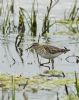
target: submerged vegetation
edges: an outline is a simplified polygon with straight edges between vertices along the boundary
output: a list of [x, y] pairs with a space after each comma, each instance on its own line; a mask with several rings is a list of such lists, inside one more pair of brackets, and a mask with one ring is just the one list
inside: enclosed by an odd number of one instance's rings
[[[25, 89], [29, 91], [33, 88], [37, 88], [37, 90], [45, 90], [46, 89], [51, 90], [53, 88], [58, 87], [56, 86], [60, 87], [66, 85], [64, 84], [70, 85], [71, 84], [75, 84], [75, 79], [73, 78], [65, 78], [67, 77], [64, 78], [63, 76], [59, 76], [61, 75], [61, 72], [53, 70], [50, 70], [50, 71], [55, 74], [51, 74], [53, 75], [46, 73], [48, 74], [41, 74], [33, 76], [30, 78], [31, 77], [26, 77], [19, 75], [15, 75], [11, 76], [13, 75], [4, 74], [0, 74], [0, 88], [8, 89], [12, 89], [14, 92], [12, 93], [14, 96], [15, 92], [15, 90], [18, 90]], [[79, 79], [76, 80], [79, 82]], [[57, 75], [57, 78], [55, 78], [54, 77], [56, 77]], [[74, 74], [75, 73], [71, 74], [74, 75]], [[69, 74], [71, 73], [66, 73]], [[53, 77], [54, 78], [54, 79], [53, 81]]]
[[[58, 78], [61, 76], [59, 76], [56, 78], [53, 77], [54, 74], [58, 74], [57, 75], [61, 74], [61, 72], [53, 70], [51, 70], [47, 73], [53, 72], [51, 73], [55, 73], [51, 75], [53, 76], [49, 75], [51, 74], [47, 75], [49, 74], [41, 75], [37, 75], [30, 78], [31, 77], [24, 77], [20, 75], [14, 76], [4, 74], [0, 74], [0, 88], [1, 88], [7, 91], [10, 90], [12, 90], [12, 100], [16, 100], [15, 97], [15, 92], [18, 91], [22, 91], [23, 89], [29, 92], [32, 91], [34, 93], [35, 93], [41, 90], [43, 91], [46, 90], [50, 91], [55, 88], [58, 87], [62, 88], [63, 87], [65, 86], [65, 90], [63, 91], [66, 91], [67, 96], [65, 96], [64, 95], [63, 100], [75, 100], [75, 98], [77, 98], [76, 100], [78, 100], [79, 98], [78, 99], [79, 93], [78, 95], [79, 90], [78, 92], [78, 88], [77, 84], [79, 83], [79, 79], [75, 76], [75, 80], [74, 78], [65, 78], [67, 77], [63, 78], [65, 77]], [[72, 84], [75, 85], [75, 86], [77, 90], [77, 96], [75, 93], [75, 89], [72, 93], [72, 89], [69, 93], [69, 86], [70, 88]], [[75, 74], [76, 76], [76, 73], [72, 73], [73, 76]], [[64, 73], [67, 74], [71, 74], [69, 73]]]

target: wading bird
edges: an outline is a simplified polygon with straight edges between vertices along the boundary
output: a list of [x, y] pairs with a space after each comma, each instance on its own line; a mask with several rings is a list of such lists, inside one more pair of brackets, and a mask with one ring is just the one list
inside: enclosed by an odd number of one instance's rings
[[[38, 55], [39, 55], [44, 58], [47, 59], [49, 59], [49, 63], [48, 61], [49, 64], [51, 60], [52, 63], [52, 69], [54, 69], [54, 58], [55, 58], [64, 53], [67, 53], [69, 50], [70, 52], [70, 50], [64, 47], [64, 49], [59, 48], [54, 46], [48, 45], [44, 45], [37, 43], [33, 43], [32, 46], [31, 46], [25, 50], [31, 49], [30, 48], [34, 49], [37, 54]], [[48, 64], [46, 63], [40, 64], [40, 63], [39, 61], [40, 67], [42, 65], [43, 66], [44, 64]], [[48, 66], [45, 67], [49, 67], [50, 70], [50, 67]]]

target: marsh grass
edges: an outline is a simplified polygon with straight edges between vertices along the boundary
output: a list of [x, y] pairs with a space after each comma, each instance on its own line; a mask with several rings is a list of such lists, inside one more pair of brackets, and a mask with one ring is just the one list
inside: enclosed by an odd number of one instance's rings
[[78, 14], [79, 8], [77, 6], [78, 0], [75, 0], [74, 3], [69, 12], [68, 17], [67, 16], [64, 20], [60, 20], [56, 23], [59, 23], [65, 26], [69, 31], [70, 32], [74, 34], [75, 34], [79, 33], [79, 18]]
[[11, 13], [14, 14], [14, 0], [11, 0], [11, 4], [10, 9]]
[[23, 45], [20, 45], [23, 43], [24, 39], [25, 28], [25, 24], [24, 19], [25, 19], [24, 10], [21, 8], [20, 7], [19, 14], [19, 20], [18, 31], [18, 35], [16, 36], [15, 43], [15, 47], [18, 54], [20, 58], [22, 63], [23, 63], [23, 57], [22, 59], [23, 51]]
[[47, 33], [49, 33], [49, 24], [50, 22], [48, 18], [47, 17], [46, 15], [44, 19], [43, 18], [43, 23], [42, 32], [43, 32], [42, 36], [47, 36]]
[[[3, 16], [2, 14], [3, 18], [3, 22], [1, 26], [2, 32], [3, 35], [8, 36], [11, 32], [11, 28], [12, 24], [14, 29], [14, 22], [11, 21], [12, 16], [10, 15], [13, 14], [14, 14], [14, 0], [11, 0], [11, 4], [12, 5], [8, 4], [8, 0], [7, 3], [6, 9], [5, 11], [3, 7], [2, 10], [3, 8]], [[13, 17], [14, 17], [14, 16], [13, 15]], [[13, 33], [13, 30], [12, 31]]]
[[69, 15], [69, 20], [70, 18], [73, 22], [74, 21], [78, 12], [77, 5], [77, 0], [75, 0], [74, 4], [71, 11]]
[[37, 17], [35, 10], [33, 10], [33, 12], [31, 14], [31, 36], [34, 36], [35, 37], [37, 33], [37, 24], [36, 15]]
[[18, 30], [18, 34], [22, 34], [23, 35], [25, 31], [25, 27], [24, 18], [24, 14], [22, 9], [20, 9], [19, 12], [19, 21]]
[[[36, 37], [37, 36], [37, 33], [38, 33], [37, 26], [39, 25], [37, 23], [39, 23], [37, 22], [37, 17], [38, 17], [38, 1], [36, 5], [36, 0], [33, 1], [33, 3], [32, 3], [31, 15], [29, 15], [28, 11], [26, 11], [22, 8], [25, 12], [27, 14], [28, 17], [28, 19], [27, 18], [25, 18], [26, 20], [27, 25], [28, 25], [30, 33], [31, 32], [31, 35], [32, 37]], [[50, 27], [52, 27], [55, 24], [55, 22], [54, 23], [50, 24], [50, 13], [52, 8], [58, 3], [59, 0], [53, 1], [53, 0], [50, 0], [50, 2], [49, 2], [49, 6], [47, 6], [47, 10], [46, 13], [43, 19], [43, 25], [42, 25], [42, 33], [41, 33], [42, 36], [47, 36], [47, 33], [49, 33]], [[37, 8], [35, 8], [36, 6], [37, 5]], [[29, 19], [29, 20], [28, 19]]]
[[79, 84], [78, 80], [79, 82], [77, 74], [75, 71], [75, 84], [76, 92], [72, 92], [72, 93], [68, 91], [68, 88], [66, 84], [65, 85], [65, 89], [67, 97], [63, 100], [78, 100], [79, 98], [79, 86], [78, 82]]
[[75, 86], [77, 93], [78, 98], [79, 96], [79, 85], [77, 73], [75, 71]]
[[[7, 89], [14, 87], [14, 84], [17, 90], [18, 86], [21, 86], [18, 84], [22, 84], [27, 85], [23, 87], [26, 87], [24, 89], [28, 87], [28, 85], [30, 89], [31, 87], [34, 88], [36, 87], [34, 87], [36, 83], [37, 85], [36, 86], [38, 86], [39, 83], [40, 85], [41, 86], [42, 84], [43, 88], [48, 88], [50, 88], [54, 86], [52, 85], [58, 86], [62, 86], [63, 85], [64, 87], [65, 84], [69, 85], [67, 84], [72, 84], [76, 81], [73, 79], [69, 79], [62, 77], [54, 77], [50, 75], [52, 74], [46, 74], [33, 76], [32, 78], [25, 77], [21, 76], [17, 76], [15, 75], [13, 76], [5, 74], [1, 74], [3, 75], [0, 75], [0, 80], [2, 81], [2, 85], [0, 85], [4, 88], [8, 88]], [[52, 80], [48, 80], [48, 77], [52, 78], [50, 79]], [[42, 87], [40, 87], [39, 86], [39, 90], [42, 89]], [[54, 73], [54, 74], [58, 74], [56, 73], [58, 72]], [[53, 77], [54, 79], [55, 80], [52, 79]], [[58, 73], [60, 73], [59, 71]]]
[[10, 28], [10, 18], [9, 13], [10, 15], [9, 9], [7, 15], [4, 19], [4, 21], [2, 27], [2, 34], [8, 36], [6, 35], [10, 35], [9, 34], [8, 30], [9, 31], [8, 29]]
[[2, 4], [0, 7], [0, 17], [2, 14]]
[[[28, 24], [28, 30], [29, 28], [28, 34], [30, 32], [32, 34], [29, 34], [33, 37], [36, 37], [37, 33], [37, 16], [38, 8], [38, 4], [37, 0], [33, 0], [31, 11], [31, 14], [29, 14], [29, 12], [22, 8], [21, 7], [22, 12], [25, 12], [26, 13], [28, 18], [27, 19], [24, 13], [23, 16], [24, 16], [27, 26]], [[35, 8], [36, 4], [37, 1], [37, 9]]]
[[[47, 33], [49, 33], [50, 27], [50, 13], [53, 7], [57, 4], [59, 0], [56, 0], [54, 4], [53, 2], [55, 1], [51, 0], [50, 1], [49, 7], [48, 5], [47, 7], [47, 11], [43, 20], [42, 32], [42, 36], [47, 36]], [[53, 25], [52, 24], [52, 26], [53, 26]]]
[[[5, 54], [7, 55], [7, 59], [9, 63], [9, 61], [8, 57], [10, 57], [13, 61], [14, 64], [15, 62], [15, 60], [12, 55], [10, 51], [9, 45], [10, 41], [9, 40], [9, 36], [11, 33], [11, 23], [12, 25], [11, 20], [11, 15], [10, 6], [7, 1], [7, 4], [6, 9], [8, 10], [3, 10], [3, 16], [2, 14], [3, 18], [3, 22], [1, 26], [2, 31], [1, 29], [1, 35], [3, 39], [2, 41], [4, 48]], [[14, 32], [13, 31], [13, 33], [14, 33]], [[8, 51], [8, 52], [7, 53], [7, 51]], [[11, 65], [10, 64], [10, 66], [11, 66]]]
[[[14, 76], [4, 75], [0, 75], [0, 79], [4, 85], [3, 89], [6, 88], [8, 89], [6, 90], [11, 90], [11, 94], [9, 98], [12, 98], [12, 100], [16, 100], [15, 96], [16, 94], [16, 90], [19, 89], [20, 91], [20, 87], [21, 85], [21, 90], [23, 86], [24, 87], [26, 88], [23, 88], [25, 91], [31, 91], [32, 93], [36, 93], [41, 90], [46, 90], [50, 91], [55, 88], [65, 86], [65, 90], [66, 94], [64, 98], [67, 98], [62, 100], [78, 100], [78, 96], [77, 96], [75, 91], [72, 92], [72, 89], [70, 92], [70, 88], [69, 86], [75, 83], [73, 82], [76, 82], [76, 80], [74, 79], [69, 79], [71, 78], [67, 79], [66, 77], [64, 78], [65, 77], [61, 78], [57, 77], [55, 79], [55, 76], [53, 81], [52, 77], [53, 79], [53, 76], [50, 76], [51, 79], [47, 79], [50, 77], [46, 75], [45, 77], [44, 75], [40, 76], [41, 75], [34, 76], [30, 78], [28, 78], [20, 76]], [[23, 98], [26, 100], [28, 100], [28, 98], [25, 92], [23, 94]], [[61, 100], [60, 95], [61, 94], [57, 93], [57, 100]], [[3, 99], [5, 96], [3, 91], [3, 93]], [[79, 79], [77, 77], [77, 81], [78, 83]], [[27, 85], [26, 87], [23, 85], [27, 84]], [[77, 85], [76, 86], [78, 89]], [[58, 73], [60, 73], [59, 71]], [[27, 82], [28, 80], [28, 84]]]
[[31, 36], [35, 37], [37, 34], [37, 14], [35, 8], [35, 0], [34, 0], [32, 6], [31, 15], [30, 20], [30, 24]]
[[50, 14], [51, 8], [52, 10], [53, 0], [50, 0], [50, 3], [48, 7], [47, 5], [47, 12], [43, 20], [43, 24], [42, 31], [43, 32], [42, 36], [45, 36], [47, 31], [48, 34], [49, 32], [49, 27], [50, 21], [49, 19], [50, 15], [49, 17]]
[[[62, 76], [62, 72], [57, 72], [53, 70], [52, 72], [51, 70], [46, 73], [43, 73], [47, 75], [40, 75], [33, 77], [32, 78], [28, 80], [28, 82], [29, 83], [25, 84], [27, 82], [27, 79], [25, 78], [24, 77], [21, 81], [21, 76], [19, 80], [17, 77], [12, 76], [11, 80], [4, 77], [3, 79], [1, 78], [4, 82], [2, 83], [4, 83], [4, 87], [8, 87], [8, 90], [10, 87], [12, 91], [11, 92], [12, 98], [11, 96], [12, 100], [13, 100], [17, 99], [15, 97], [16, 89], [19, 85], [19, 84], [23, 85], [24, 84], [26, 85], [22, 88], [28, 90], [27, 88], [29, 85], [29, 91], [30, 90], [34, 93], [38, 92], [38, 90], [42, 90], [42, 89], [46, 90], [44, 89], [50, 90], [56, 87], [63, 86], [61, 85], [65, 86], [65, 91], [68, 98], [68, 100], [76, 100], [74, 99], [73, 99], [73, 95], [70, 94], [68, 88], [67, 84], [73, 84], [74, 82], [74, 80], [72, 79], [68, 79], [64, 77], [65, 75]], [[31, 34], [32, 37], [36, 37], [37, 35], [37, 14], [39, 14], [35, 11], [39, 9], [35, 9], [35, 0], [34, 0], [32, 6], [31, 14], [30, 17], [28, 13], [29, 23], [28, 20], [26, 18], [25, 14], [24, 16], [24, 12], [25, 10], [21, 8], [20, 7], [19, 14], [19, 20], [18, 31], [18, 35], [16, 36], [15, 45], [16, 50], [19, 55], [21, 59], [22, 63], [24, 63], [22, 56], [23, 56], [23, 47], [24, 35], [25, 31], [28, 31], [26, 30], [25, 29], [25, 20], [24, 22], [25, 18], [27, 22], [26, 24], [28, 24]], [[51, 27], [57, 22], [55, 22], [52, 24], [50, 24], [50, 13], [52, 8], [57, 4], [59, 0], [58, 0], [54, 3], [53, 4], [53, 0], [50, 0], [49, 6], [47, 6], [47, 11], [43, 19], [42, 32], [42, 36], [47, 36], [47, 33], [50, 33], [50, 27]], [[10, 19], [10, 15], [11, 13], [14, 14], [14, 0], [12, 0], [12, 5], [11, 3], [10, 10], [8, 6], [7, 7], [7, 12], [8, 10], [7, 14], [4, 19], [2, 27], [2, 31], [3, 37], [4, 35], [7, 40], [7, 37], [10, 33], [10, 25], [11, 27]], [[68, 29], [74, 33], [77, 33], [78, 31], [78, 29], [75, 29], [73, 26], [73, 24], [76, 19], [77, 11], [78, 9], [76, 8], [77, 2], [77, 0], [75, 0], [75, 3], [71, 12], [70, 11], [69, 20], [67, 18], [64, 23], [63, 21], [61, 24], [65, 25]], [[76, 72], [75, 75], [75, 86], [77, 94], [76, 98], [77, 97], [79, 97], [79, 89], [78, 80], [79, 80]], [[24, 92], [23, 95], [23, 96], [25, 100], [28, 100], [28, 98]], [[59, 94], [57, 91], [57, 100], [61, 99], [59, 98]], [[2, 100], [4, 100], [4, 94], [2, 94]], [[53, 81], [52, 77], [57, 77], [55, 78], [57, 79], [53, 78], [55, 79]], [[14, 60], [14, 64], [15, 63], [15, 59], [13, 57], [12, 59]], [[51, 79], [50, 81], [48, 78], [51, 77]], [[10, 50], [7, 47], [8, 51]], [[69, 26], [66, 25], [67, 23]], [[76, 25], [78, 24], [77, 22]], [[48, 75], [50, 76], [45, 76]], [[39, 89], [38, 87], [39, 84]], [[35, 87], [36, 85], [36, 89]], [[21, 46], [22, 45], [22, 48]]]

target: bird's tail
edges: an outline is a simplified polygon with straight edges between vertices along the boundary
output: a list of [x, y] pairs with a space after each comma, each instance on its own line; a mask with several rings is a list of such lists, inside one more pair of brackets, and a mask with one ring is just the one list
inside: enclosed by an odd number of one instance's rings
[[64, 53], [68, 52], [69, 51], [71, 50], [69, 48], [68, 50], [65, 46], [64, 48]]

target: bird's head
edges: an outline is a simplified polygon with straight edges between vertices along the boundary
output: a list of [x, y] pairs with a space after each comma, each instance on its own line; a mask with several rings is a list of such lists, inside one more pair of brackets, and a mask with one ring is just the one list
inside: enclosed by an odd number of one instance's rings
[[32, 46], [33, 48], [38, 46], [40, 44], [36, 43], [33, 43]]
[[38, 47], [39, 43], [33, 43], [30, 47], [25, 50], [27, 50], [32, 48], [35, 49]]

